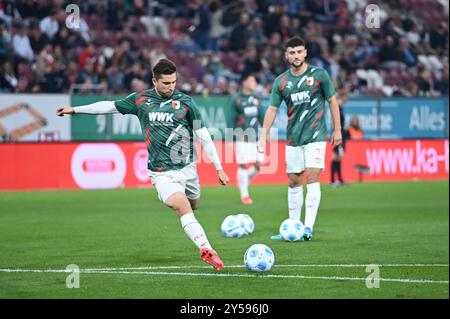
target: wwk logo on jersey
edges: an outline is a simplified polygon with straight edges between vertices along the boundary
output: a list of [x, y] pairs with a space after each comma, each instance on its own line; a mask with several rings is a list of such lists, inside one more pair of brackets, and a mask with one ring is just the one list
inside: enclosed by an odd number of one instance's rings
[[174, 113], [160, 112], [150, 112], [148, 115], [150, 121], [153, 122], [157, 121], [160, 122], [173, 122], [173, 117]]
[[306, 91], [302, 92], [291, 94], [291, 99], [294, 105], [301, 104], [301, 103], [310, 102], [310, 100], [309, 91]]

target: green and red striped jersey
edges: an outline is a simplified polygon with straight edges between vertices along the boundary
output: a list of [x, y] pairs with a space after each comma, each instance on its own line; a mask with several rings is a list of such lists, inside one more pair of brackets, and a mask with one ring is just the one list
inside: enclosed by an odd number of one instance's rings
[[[230, 104], [231, 109], [234, 111], [234, 128], [240, 128], [244, 131], [248, 129], [254, 130], [255, 136], [255, 140], [252, 142], [255, 142], [258, 135], [258, 131], [261, 126], [260, 120], [262, 108], [261, 104], [261, 100], [256, 94], [245, 95], [241, 90], [232, 97]], [[239, 135], [237, 139], [241, 139]], [[246, 135], [241, 138], [247, 137]]]
[[195, 160], [196, 156], [193, 141], [193, 129], [199, 129], [204, 126], [201, 120], [200, 113], [193, 99], [189, 96], [176, 89], [170, 98], [163, 98], [157, 94], [155, 89], [138, 92], [134, 92], [123, 99], [114, 101], [115, 106], [120, 113], [125, 114], [132, 114], [137, 116], [140, 122], [141, 128], [146, 140], [148, 152], [148, 168], [152, 171], [158, 172], [181, 169]]
[[335, 93], [331, 80], [326, 70], [322, 68], [307, 64], [307, 69], [301, 76], [294, 76], [289, 69], [277, 77], [274, 82], [270, 99], [270, 105], [278, 108], [284, 99], [287, 106], [288, 115], [287, 138], [287, 145], [294, 146], [299, 146], [315, 142], [326, 141], [326, 125], [324, 116], [325, 104]]

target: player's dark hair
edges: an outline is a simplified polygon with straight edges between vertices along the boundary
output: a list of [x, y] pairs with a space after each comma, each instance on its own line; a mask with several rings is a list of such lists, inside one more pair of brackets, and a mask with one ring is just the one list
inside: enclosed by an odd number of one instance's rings
[[240, 79], [240, 83], [242, 83], [248, 78], [252, 76], [255, 77], [256, 80], [256, 75], [254, 73], [248, 72], [250, 73], [245, 73], [241, 75]]
[[302, 38], [298, 36], [294, 36], [287, 40], [286, 44], [285, 45], [285, 49], [286, 51], [289, 47], [293, 47], [302, 46], [306, 47], [306, 43], [305, 42]]
[[176, 66], [171, 60], [167, 59], [160, 59], [154, 66], [152, 70], [153, 76], [156, 80], [160, 79], [162, 75], [168, 75], [172, 74], [176, 72]]

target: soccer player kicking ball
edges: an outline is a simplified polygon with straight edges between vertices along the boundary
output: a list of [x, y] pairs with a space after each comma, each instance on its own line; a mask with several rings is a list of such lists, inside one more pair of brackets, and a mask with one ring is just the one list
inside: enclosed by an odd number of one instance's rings
[[140, 122], [142, 131], [145, 137], [148, 151], [148, 168], [151, 179], [157, 190], [160, 200], [173, 210], [180, 217], [181, 225], [188, 236], [200, 250], [200, 258], [218, 270], [222, 269], [224, 264], [209, 242], [203, 228], [194, 215], [193, 211], [199, 207], [200, 187], [195, 161], [195, 151], [193, 141], [193, 132], [198, 137], [206, 153], [217, 170], [219, 181], [222, 185], [226, 185], [229, 181], [227, 174], [223, 170], [217, 153], [208, 130], [202, 126], [200, 114], [195, 103], [192, 98], [175, 88], [177, 79], [176, 66], [171, 60], [162, 59], [153, 66], [153, 79], [154, 89], [135, 92], [123, 99], [114, 101], [103, 101], [84, 106], [74, 107], [66, 106], [57, 108], [57, 115], [62, 116], [66, 114], [106, 114], [113, 113], [132, 114], [137, 116]]
[[[286, 103], [288, 115], [286, 150], [286, 170], [288, 177], [288, 198], [289, 218], [300, 220], [303, 203], [303, 180], [306, 172], [306, 188], [307, 192], [305, 201], [306, 205], [303, 240], [311, 240], [315, 222], [321, 198], [320, 181], [320, 174], [325, 165], [326, 135], [326, 125], [324, 117], [325, 102], [328, 101], [333, 123], [333, 131], [330, 142], [335, 146], [340, 145], [342, 138], [339, 111], [339, 106], [335, 96], [335, 92], [328, 73], [324, 69], [305, 63], [307, 52], [304, 41], [299, 37], [293, 37], [286, 42], [285, 49], [285, 56], [290, 68], [275, 79], [270, 98], [270, 104], [265, 115], [262, 132], [258, 145], [258, 152], [264, 152], [268, 132], [274, 121], [278, 109], [283, 99]], [[281, 235], [273, 235], [271, 239], [281, 239]]]
[[[261, 105], [261, 101], [255, 93], [257, 82], [255, 76], [250, 73], [244, 74], [241, 78], [242, 90], [235, 95], [231, 100], [230, 108], [234, 110], [235, 116], [234, 122], [235, 126], [236, 142], [236, 158], [239, 165], [237, 172], [237, 181], [239, 188], [242, 204], [246, 205], [250, 205], [254, 202], [249, 195], [248, 187], [250, 182], [259, 172], [261, 164], [264, 160], [264, 154], [257, 152], [257, 137], [258, 131], [261, 126], [260, 121]], [[248, 169], [247, 164], [255, 164]]]

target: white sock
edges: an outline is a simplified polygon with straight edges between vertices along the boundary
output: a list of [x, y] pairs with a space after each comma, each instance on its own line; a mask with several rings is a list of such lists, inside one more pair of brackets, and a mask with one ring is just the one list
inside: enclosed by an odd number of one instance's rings
[[288, 190], [288, 200], [289, 218], [292, 219], [300, 220], [301, 218], [301, 212], [303, 204], [303, 187], [301, 186], [299, 187], [292, 187], [294, 188], [289, 187]]
[[315, 183], [307, 184], [307, 193], [305, 202], [306, 206], [305, 215], [305, 227], [309, 227], [312, 231], [314, 225], [318, 210], [320, 202], [321, 197], [320, 182]]
[[248, 183], [249, 179], [248, 177], [248, 173], [247, 169], [238, 168], [237, 173], [237, 179], [240, 192], [241, 198], [249, 196], [248, 189]]
[[180, 220], [183, 228], [185, 232], [198, 248], [206, 247], [212, 249], [212, 248], [207, 238], [203, 228], [199, 223], [192, 212], [181, 216]]
[[250, 180], [257, 175], [259, 171], [258, 170], [255, 166], [253, 166], [247, 170], [248, 174], [248, 179]]

